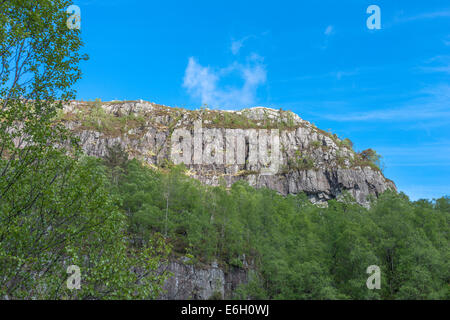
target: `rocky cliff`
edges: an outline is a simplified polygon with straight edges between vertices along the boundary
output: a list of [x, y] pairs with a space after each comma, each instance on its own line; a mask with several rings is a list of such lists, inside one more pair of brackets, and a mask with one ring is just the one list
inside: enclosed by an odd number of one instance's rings
[[267, 187], [275, 190], [284, 195], [305, 192], [313, 202], [324, 202], [329, 199], [338, 198], [347, 190], [360, 204], [367, 205], [369, 195], [376, 196], [389, 188], [395, 189], [394, 183], [384, 177], [381, 171], [372, 163], [353, 150], [349, 139], [341, 140], [335, 135], [320, 129], [291, 112], [259, 107], [234, 111], [226, 111], [202, 109], [190, 110], [168, 107], [144, 101], [83, 102], [74, 101], [64, 107], [64, 112], [59, 115], [59, 119], [79, 136], [82, 147], [88, 155], [100, 157], [105, 156], [109, 147], [119, 144], [129, 155], [156, 167], [162, 165], [167, 161], [184, 162], [188, 169], [188, 174], [206, 184], [217, 185], [222, 182], [228, 186], [241, 179], [247, 180], [254, 187]]

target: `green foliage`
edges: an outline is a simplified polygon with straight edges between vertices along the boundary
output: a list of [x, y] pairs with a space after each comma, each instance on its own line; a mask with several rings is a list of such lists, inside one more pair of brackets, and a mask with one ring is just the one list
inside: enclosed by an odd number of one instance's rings
[[294, 120], [292, 112], [288, 111], [287, 114], [287, 126], [289, 127], [293, 127], [295, 123]]
[[106, 165], [109, 170], [110, 176], [111, 176], [111, 180], [113, 184], [117, 184], [119, 178], [124, 172], [128, 158], [128, 154], [122, 147], [119, 143], [114, 144], [114, 145], [105, 147], [107, 152], [103, 159], [103, 163]]
[[353, 166], [362, 166], [360, 167], [368, 166], [375, 170], [380, 171], [382, 171], [383, 167], [381, 159], [382, 159], [382, 156], [378, 154], [375, 150], [371, 149], [367, 149], [360, 152], [358, 152], [353, 160]]
[[[264, 110], [264, 115], [260, 121], [249, 118], [249, 110], [247, 109], [240, 112], [231, 112], [201, 108], [200, 110], [194, 111], [190, 111], [190, 116], [191, 120], [196, 120], [200, 118], [203, 120], [203, 127], [232, 128], [237, 128], [248, 129], [252, 128], [259, 129], [265, 128], [266, 129], [281, 129], [279, 130], [293, 129], [298, 127], [301, 125], [296, 124], [292, 112], [288, 111], [280, 111], [280, 118], [271, 118]], [[170, 113], [172, 109], [166, 108], [166, 112]], [[184, 112], [188, 112], [185, 109]]]
[[[168, 251], [165, 244], [154, 235], [142, 246], [138, 248], [131, 245], [126, 234], [127, 223], [126, 216], [116, 207], [117, 198], [109, 192], [106, 171], [100, 164], [99, 160], [91, 158], [70, 159], [58, 151], [46, 157], [38, 170], [26, 170], [0, 202], [0, 269], [4, 271], [0, 284], [0, 295], [21, 299], [70, 299], [147, 298], [155, 298], [160, 292], [165, 275], [156, 274], [157, 268]], [[82, 273], [81, 290], [70, 291], [65, 286], [67, 266], [73, 264], [78, 265]], [[150, 272], [141, 274], [133, 272], [134, 268]], [[5, 161], [1, 160], [0, 168], [4, 168]], [[143, 284], [137, 286], [137, 281]]]
[[[83, 157], [78, 147], [77, 142], [60, 123], [54, 123], [54, 119], [61, 116], [62, 104], [75, 97], [72, 86], [82, 75], [77, 63], [87, 58], [79, 53], [82, 44], [79, 30], [70, 30], [66, 24], [67, 17], [66, 8], [72, 3], [64, 0], [38, 0], [34, 1], [10, 0], [0, 2], [0, 246], [0, 296], [12, 299], [97, 299], [120, 298], [155, 298], [159, 294], [166, 275], [157, 272], [157, 268], [168, 253], [167, 245], [155, 234], [139, 247], [134, 246], [129, 240], [126, 215], [116, 207], [118, 199], [113, 193], [106, 168], [97, 160]], [[66, 286], [67, 275], [66, 268], [72, 264], [79, 265], [81, 273], [81, 289], [70, 291]], [[100, 112], [98, 102], [95, 111]]]
[[80, 120], [82, 125], [80, 129], [87, 130], [94, 130], [111, 137], [122, 135], [127, 133], [131, 129], [143, 126], [146, 122], [145, 118], [142, 115], [133, 113], [130, 114], [117, 116], [111, 113], [107, 113], [103, 107], [100, 99], [96, 99], [93, 103], [89, 103], [79, 112], [76, 115], [72, 114], [65, 114], [60, 117], [64, 120], [74, 120], [74, 118]]
[[234, 292], [233, 298], [235, 299], [244, 300], [246, 299], [265, 300], [269, 298], [265, 289], [264, 280], [258, 273], [253, 270], [248, 270], [248, 279], [247, 283], [239, 285]]
[[[301, 194], [284, 197], [271, 190], [251, 188], [246, 182], [238, 181], [229, 190], [224, 187], [207, 187], [185, 176], [182, 167], [175, 167], [165, 172], [157, 172], [147, 168], [134, 160], [129, 162], [119, 186], [124, 211], [129, 213], [131, 231], [136, 237], [147, 238], [154, 232], [164, 233], [167, 227], [167, 240], [179, 255], [193, 254], [199, 264], [218, 260], [220, 264], [231, 267], [245, 267], [248, 263], [254, 271], [247, 285], [243, 285], [235, 291], [236, 298], [273, 299], [448, 299], [449, 267], [448, 211], [450, 198], [442, 198], [432, 202], [424, 201], [411, 202], [403, 195], [388, 191], [372, 202], [371, 210], [357, 204], [350, 194], [345, 194], [340, 201], [331, 200], [327, 208], [321, 208], [310, 203], [306, 195]], [[370, 290], [366, 288], [367, 267], [374, 264], [380, 266], [382, 273], [382, 290]]]
[[128, 155], [125, 150], [124, 151], [120, 144], [116, 143], [115, 145], [109, 146], [106, 147], [107, 153], [104, 158], [104, 162], [107, 167], [111, 169], [113, 169], [117, 167], [124, 169], [128, 160]]
[[353, 142], [348, 138], [346, 138], [341, 141], [341, 145], [346, 147], [351, 150], [352, 150], [353, 146]]
[[305, 155], [303, 154], [298, 150], [296, 150], [295, 154], [296, 158], [294, 159], [288, 159], [288, 168], [284, 168], [288, 171], [293, 169], [296, 170], [307, 170], [314, 169], [315, 167], [314, 161], [309, 155]]
[[336, 162], [339, 167], [345, 167], [346, 162], [347, 158], [343, 156], [342, 155], [339, 151], [338, 151], [336, 155]]
[[223, 298], [221, 292], [217, 291], [216, 291], [207, 299], [210, 300], [223, 300]]
[[369, 161], [375, 164], [380, 160], [381, 156], [382, 155], [377, 154], [377, 153], [375, 150], [371, 149], [367, 149], [358, 153], [358, 155], [363, 159], [361, 160]]

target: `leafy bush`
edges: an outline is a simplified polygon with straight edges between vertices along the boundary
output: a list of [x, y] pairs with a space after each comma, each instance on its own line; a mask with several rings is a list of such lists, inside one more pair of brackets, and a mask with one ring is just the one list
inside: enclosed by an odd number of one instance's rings
[[353, 142], [348, 138], [346, 138], [341, 141], [341, 145], [346, 147], [351, 150], [352, 150], [353, 146]]
[[371, 149], [366, 149], [356, 154], [356, 156], [353, 161], [353, 165], [356, 166], [369, 166], [373, 169], [376, 170], [381, 171], [383, 167], [381, 162], [382, 156], [378, 154], [375, 150]]

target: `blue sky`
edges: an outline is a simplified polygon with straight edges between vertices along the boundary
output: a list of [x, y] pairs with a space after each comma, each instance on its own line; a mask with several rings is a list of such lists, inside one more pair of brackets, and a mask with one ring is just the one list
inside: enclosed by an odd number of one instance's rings
[[[73, 2], [81, 8], [82, 37], [90, 60], [82, 64], [83, 78], [77, 85], [78, 99], [127, 100], [142, 99], [166, 105], [195, 109], [206, 103], [212, 108], [239, 109], [244, 107], [261, 106], [291, 110], [325, 130], [330, 129], [341, 137], [351, 138], [357, 151], [372, 147], [384, 156], [385, 176], [396, 182], [398, 188], [414, 199], [439, 197], [450, 193], [450, 2], [433, 0], [421, 1], [371, 1], [353, 0], [331, 1], [190, 1], [81, 0]], [[381, 10], [381, 30], [369, 30], [366, 25], [368, 5], [377, 4]]]

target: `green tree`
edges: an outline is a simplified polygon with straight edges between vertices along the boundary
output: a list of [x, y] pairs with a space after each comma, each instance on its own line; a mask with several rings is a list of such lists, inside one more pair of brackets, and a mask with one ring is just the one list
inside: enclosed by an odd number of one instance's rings
[[[82, 75], [77, 63], [86, 58], [79, 53], [82, 44], [79, 30], [69, 30], [66, 25], [68, 15], [65, 10], [71, 2], [63, 0], [39, 0], [33, 1], [12, 0], [0, 2], [0, 222], [0, 296], [12, 298], [107, 298], [156, 297], [166, 275], [158, 273], [157, 266], [167, 253], [166, 245], [159, 240], [147, 241], [144, 247], [139, 249], [129, 245], [124, 214], [117, 209], [116, 201], [109, 192], [105, 169], [95, 160], [83, 157], [75, 141], [63, 126], [54, 121], [58, 110], [75, 95], [72, 86]], [[71, 264], [76, 264], [82, 269], [82, 290], [69, 291], [64, 284], [67, 278], [66, 267]]]
[[371, 164], [377, 168], [381, 170], [383, 170], [383, 164], [381, 160], [382, 156], [378, 154], [375, 150], [371, 149], [367, 149], [358, 153], [358, 155], [362, 160]]

